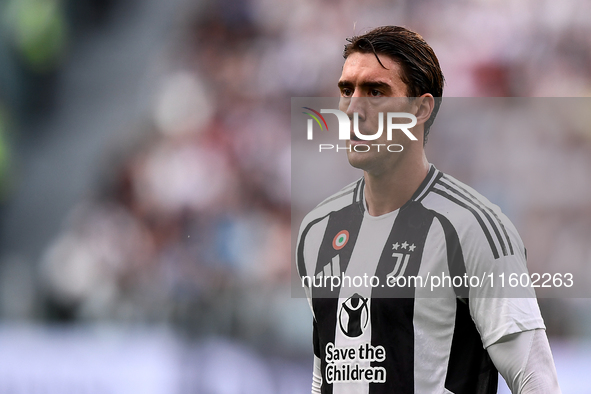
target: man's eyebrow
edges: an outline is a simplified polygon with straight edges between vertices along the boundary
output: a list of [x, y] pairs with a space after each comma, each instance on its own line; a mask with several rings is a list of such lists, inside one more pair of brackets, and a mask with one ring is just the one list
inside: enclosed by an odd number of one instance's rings
[[367, 81], [369, 82], [364, 82], [360, 84], [361, 87], [366, 90], [371, 89], [380, 89], [390, 91], [391, 87], [388, 83], [379, 81], [373, 81], [371, 82]]
[[[388, 91], [391, 91], [391, 87], [387, 82], [377, 81], [369, 81], [365, 82], [362, 82], [360, 85], [361, 88], [365, 90], [372, 89], [380, 89]], [[342, 80], [338, 82], [338, 87], [341, 88], [351, 87], [355, 85], [351, 82], [346, 80]]]

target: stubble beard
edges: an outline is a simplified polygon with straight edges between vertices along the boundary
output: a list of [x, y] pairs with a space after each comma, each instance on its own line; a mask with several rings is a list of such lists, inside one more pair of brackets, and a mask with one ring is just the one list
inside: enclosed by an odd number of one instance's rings
[[[381, 174], [387, 171], [388, 162], [388, 158], [387, 154], [396, 155], [400, 153], [398, 153], [370, 151], [368, 152], [347, 152], [348, 160], [351, 166], [361, 170], [368, 174], [376, 175]], [[375, 147], [371, 148], [375, 150]]]

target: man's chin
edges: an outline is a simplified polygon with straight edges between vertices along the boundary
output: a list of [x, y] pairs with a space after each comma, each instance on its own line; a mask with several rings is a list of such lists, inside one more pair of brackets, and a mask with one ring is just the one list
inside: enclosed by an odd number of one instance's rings
[[348, 160], [351, 166], [358, 169], [365, 170], [371, 158], [368, 156], [372, 155], [368, 152], [348, 152], [347, 154]]

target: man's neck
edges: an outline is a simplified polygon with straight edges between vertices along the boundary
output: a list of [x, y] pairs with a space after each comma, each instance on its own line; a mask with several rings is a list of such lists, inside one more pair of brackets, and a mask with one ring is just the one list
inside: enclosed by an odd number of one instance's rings
[[364, 172], [365, 182], [365, 191], [364, 193], [368, 209], [368, 213], [373, 216], [379, 216], [397, 210], [409, 201], [427, 175], [429, 168], [429, 164], [424, 154], [415, 160], [404, 162], [394, 170], [382, 174], [376, 175], [368, 172]]

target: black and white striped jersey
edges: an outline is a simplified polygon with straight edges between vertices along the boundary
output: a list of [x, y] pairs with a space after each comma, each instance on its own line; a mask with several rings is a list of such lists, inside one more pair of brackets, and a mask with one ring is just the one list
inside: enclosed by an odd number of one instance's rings
[[[296, 251], [297, 266], [314, 315], [314, 354], [321, 362], [322, 393], [457, 393], [496, 393], [497, 372], [485, 349], [507, 334], [545, 327], [532, 289], [526, 289], [526, 297], [512, 297], [508, 288], [492, 282], [505, 272], [527, 273], [525, 248], [515, 228], [499, 208], [469, 187], [431, 165], [427, 176], [411, 199], [398, 210], [378, 217], [368, 215], [365, 203], [363, 178], [325, 200], [306, 216], [301, 226]], [[462, 281], [432, 289], [433, 276], [455, 278], [478, 278], [480, 283]], [[330, 282], [338, 276], [340, 283]], [[427, 282], [418, 285], [418, 278]]]

